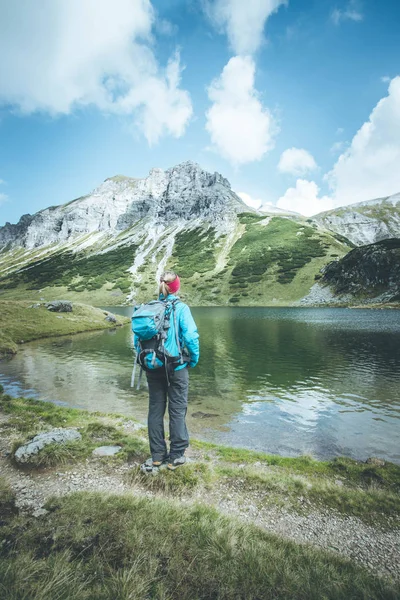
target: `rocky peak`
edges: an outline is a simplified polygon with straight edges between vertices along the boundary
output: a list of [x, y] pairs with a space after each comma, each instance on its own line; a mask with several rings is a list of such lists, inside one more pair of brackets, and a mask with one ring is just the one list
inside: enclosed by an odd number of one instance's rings
[[7, 245], [33, 248], [59, 242], [66, 242], [75, 237], [94, 232], [104, 232], [113, 235], [131, 227], [144, 218], [155, 226], [163, 226], [175, 221], [190, 221], [194, 219], [214, 224], [232, 221], [238, 212], [251, 211], [231, 189], [229, 182], [218, 173], [211, 174], [192, 161], [186, 161], [166, 170], [154, 167], [146, 178], [135, 178], [118, 175], [107, 179], [90, 194], [60, 206], [45, 209], [32, 216], [28, 215], [23, 216], [17, 225], [10, 225], [0, 228], [0, 248]]

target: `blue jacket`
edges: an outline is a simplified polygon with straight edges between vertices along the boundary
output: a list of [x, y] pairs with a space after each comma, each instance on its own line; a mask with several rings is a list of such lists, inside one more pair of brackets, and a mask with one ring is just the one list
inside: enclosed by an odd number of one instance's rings
[[[190, 357], [189, 367], [194, 368], [198, 362], [200, 354], [199, 347], [199, 336], [196, 324], [191, 313], [190, 309], [187, 304], [179, 300], [175, 306], [176, 322], [178, 329], [178, 333], [181, 349], [186, 348]], [[176, 342], [175, 323], [175, 318], [171, 318], [170, 326], [165, 344], [165, 348], [169, 352], [171, 356], [176, 356], [180, 353]], [[169, 294], [166, 299], [171, 300], [178, 298], [175, 294]], [[135, 347], [138, 351], [139, 345], [135, 335], [134, 340]], [[177, 366], [175, 370], [185, 368], [186, 364]], [[164, 300], [164, 296], [160, 294], [159, 299]]]

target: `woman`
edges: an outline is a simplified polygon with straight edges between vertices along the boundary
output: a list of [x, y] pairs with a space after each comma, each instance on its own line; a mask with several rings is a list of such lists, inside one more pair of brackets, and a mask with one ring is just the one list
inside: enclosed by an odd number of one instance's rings
[[[141, 466], [142, 470], [151, 472], [166, 463], [168, 469], [174, 470], [185, 463], [185, 451], [189, 444], [189, 436], [185, 420], [187, 409], [189, 378], [188, 367], [192, 368], [196, 366], [199, 358], [199, 337], [196, 326], [189, 307], [176, 296], [180, 288], [180, 280], [177, 274], [171, 271], [165, 271], [160, 279], [159, 290], [159, 299], [173, 301], [175, 313], [170, 321], [165, 347], [170, 356], [178, 356], [180, 348], [183, 353], [184, 361], [178, 362], [169, 373], [167, 369], [162, 368], [146, 371], [149, 393], [148, 429], [151, 457]], [[164, 416], [168, 400], [170, 450], [168, 451], [165, 439], [164, 426]]]

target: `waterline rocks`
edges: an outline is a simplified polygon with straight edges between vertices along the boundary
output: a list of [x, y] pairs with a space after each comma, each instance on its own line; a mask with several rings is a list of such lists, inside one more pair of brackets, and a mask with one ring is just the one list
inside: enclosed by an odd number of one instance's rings
[[14, 458], [17, 463], [23, 465], [28, 465], [35, 462], [35, 459], [42, 449], [51, 444], [64, 444], [69, 442], [82, 440], [81, 434], [75, 429], [57, 428], [51, 431], [41, 433], [35, 436], [32, 440], [18, 448], [14, 454]]

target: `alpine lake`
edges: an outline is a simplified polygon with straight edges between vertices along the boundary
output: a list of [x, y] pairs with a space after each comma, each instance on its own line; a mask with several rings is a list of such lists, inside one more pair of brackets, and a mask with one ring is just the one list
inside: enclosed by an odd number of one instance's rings
[[[190, 388], [187, 421], [190, 434], [194, 437], [231, 446], [236, 446], [289, 456], [308, 454], [322, 460], [342, 455], [364, 460], [372, 455], [400, 464], [400, 311], [370, 309], [203, 307], [191, 309], [200, 333], [201, 357], [198, 367], [190, 371]], [[148, 399], [145, 375], [139, 390], [130, 388], [133, 362], [132, 335], [129, 325], [116, 329], [41, 340], [21, 346], [16, 356], [0, 363], [0, 382], [10, 394], [38, 398], [67, 406], [96, 411], [120, 413], [146, 423]], [[113, 312], [130, 316], [132, 307], [103, 307]]]

